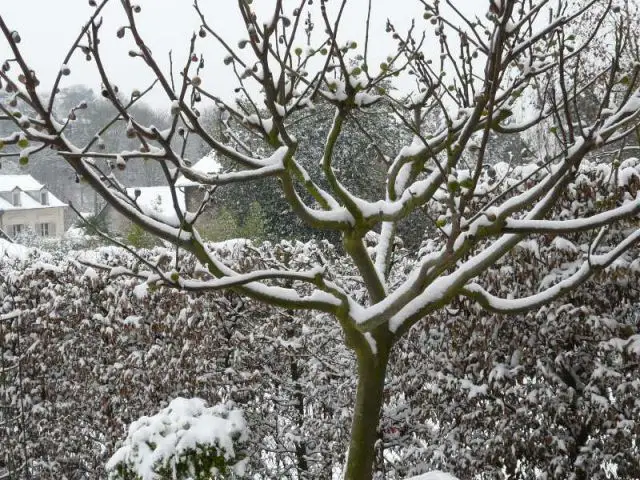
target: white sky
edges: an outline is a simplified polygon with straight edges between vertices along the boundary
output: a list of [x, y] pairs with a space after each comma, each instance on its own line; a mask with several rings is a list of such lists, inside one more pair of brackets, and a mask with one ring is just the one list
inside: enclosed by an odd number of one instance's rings
[[[86, 0], [27, 0], [11, 1], [3, 0], [1, 14], [9, 26], [20, 33], [22, 40], [21, 46], [30, 65], [37, 73], [44, 87], [50, 85], [70, 45], [93, 10]], [[199, 18], [192, 7], [192, 0], [138, 0], [143, 10], [138, 16], [139, 25], [148, 45], [159, 61], [168, 66], [168, 51], [173, 50], [175, 64], [183, 66], [190, 35], [200, 26]], [[139, 58], [131, 59], [127, 52], [134, 47], [131, 37], [116, 39], [115, 31], [126, 22], [119, 0], [112, 0], [105, 10], [102, 43], [104, 62], [115, 84], [125, 91], [146, 87], [152, 78], [148, 69]], [[395, 48], [384, 31], [385, 22], [388, 17], [401, 31], [405, 31], [414, 16], [420, 27], [426, 23], [422, 19], [423, 9], [417, 0], [373, 0], [372, 22], [373, 32], [370, 45], [371, 65], [378, 65]], [[227, 98], [231, 96], [236, 85], [229, 68], [222, 65], [223, 54], [213, 38], [207, 37], [200, 45], [198, 51], [205, 54], [206, 68], [203, 75], [204, 85], [208, 90]], [[211, 25], [235, 47], [238, 40], [246, 36], [238, 13], [236, 0], [200, 0]], [[364, 26], [366, 15], [366, 0], [349, 0], [340, 36], [342, 40], [356, 40], [361, 47], [364, 43]], [[81, 55], [77, 55], [70, 65], [72, 73], [62, 86], [84, 83], [98, 91], [100, 85], [93, 62], [87, 62]], [[482, 15], [486, 9], [485, 1], [471, 0], [459, 0], [459, 7], [466, 15]], [[268, 11], [275, 2], [271, 0], [253, 0], [258, 12]], [[168, 101], [159, 93], [147, 99], [157, 106], [168, 109]], [[0, 38], [0, 60], [7, 58], [8, 52], [5, 40]], [[285, 0], [286, 11], [290, 11], [300, 2], [292, 0]], [[339, 4], [338, 0], [330, 0], [329, 5], [332, 9]], [[315, 0], [312, 9], [317, 12], [319, 0]], [[437, 53], [438, 45], [433, 45], [432, 51]], [[320, 22], [316, 19], [316, 28], [320, 30]]]

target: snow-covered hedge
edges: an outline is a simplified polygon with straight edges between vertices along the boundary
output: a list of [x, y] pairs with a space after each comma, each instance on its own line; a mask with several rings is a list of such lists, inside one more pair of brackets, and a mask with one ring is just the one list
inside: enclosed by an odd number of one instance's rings
[[[143, 267], [130, 254], [111, 247], [76, 253], [61, 261], [37, 251], [3, 244], [0, 266], [0, 345], [5, 374], [0, 383], [4, 428], [0, 430], [5, 465], [13, 474], [25, 465], [33, 475], [68, 476], [83, 471], [87, 478], [105, 478], [104, 463], [113, 455], [131, 422], [165, 407], [174, 397], [203, 398], [211, 405], [232, 401], [244, 411], [249, 430], [246, 469], [258, 478], [283, 478], [293, 469], [315, 479], [340, 470], [348, 436], [354, 386], [353, 357], [343, 344], [339, 326], [330, 318], [268, 308], [233, 294], [178, 292], [135, 277]], [[530, 313], [505, 317], [480, 312], [471, 300], [455, 300], [448, 309], [419, 323], [396, 348], [390, 365], [375, 470], [394, 480], [438, 468], [466, 479], [476, 472], [491, 477], [506, 468], [515, 476], [545, 470], [550, 478], [563, 478], [581, 470], [596, 479], [605, 475], [604, 464], [631, 478], [640, 471], [637, 441], [639, 431], [640, 299], [637, 249], [631, 251], [578, 291]], [[502, 296], [534, 294], [539, 285], [560, 281], [587, 254], [591, 239], [585, 234], [561, 237], [540, 235], [521, 245], [480, 279], [491, 292]], [[257, 246], [241, 241], [210, 246], [239, 271], [278, 266], [296, 270], [321, 264], [330, 269], [333, 281], [363, 300], [367, 296], [348, 263], [326, 244], [283, 243]], [[618, 189], [610, 171], [599, 193], [570, 184], [557, 215], [594, 214], [602, 202], [629, 202], [629, 188]], [[142, 252], [147, 260], [166, 266], [175, 260], [175, 252], [160, 248]], [[393, 277], [401, 280], [416, 259], [408, 255], [394, 266]], [[181, 275], [203, 275], [187, 257], [181, 257]], [[418, 255], [429, 255], [438, 244], [428, 240]], [[372, 234], [366, 243], [372, 255], [377, 238]], [[506, 275], [519, 281], [504, 283]]]
[[[330, 471], [341, 459], [348, 433], [353, 379], [349, 374], [353, 359], [340, 342], [339, 327], [326, 317], [311, 315], [304, 317], [282, 310], [269, 309], [231, 293], [192, 294], [152, 285], [140, 290], [141, 279], [120, 274], [126, 269], [136, 270], [136, 259], [120, 249], [109, 247], [74, 253], [58, 263], [49, 254], [3, 243], [5, 255], [0, 263], [0, 356], [7, 373], [0, 380], [0, 404], [10, 408], [0, 410], [0, 422], [8, 421], [0, 430], [0, 463], [15, 475], [24, 464], [35, 475], [71, 476], [80, 471], [92, 479], [105, 479], [105, 463], [114, 453], [132, 421], [165, 407], [176, 397], [205, 399], [212, 405], [233, 401], [243, 412], [250, 429], [246, 468], [267, 478], [280, 478], [303, 458], [310, 472]], [[256, 247], [242, 241], [211, 245], [232, 264], [242, 263], [245, 269], [278, 262], [289, 262], [293, 268], [318, 261], [319, 254], [327, 265], [335, 264], [338, 254], [319, 244], [284, 244]], [[175, 252], [160, 248], [142, 253], [155, 261], [171, 261]], [[194, 267], [185, 260], [183, 272]]]

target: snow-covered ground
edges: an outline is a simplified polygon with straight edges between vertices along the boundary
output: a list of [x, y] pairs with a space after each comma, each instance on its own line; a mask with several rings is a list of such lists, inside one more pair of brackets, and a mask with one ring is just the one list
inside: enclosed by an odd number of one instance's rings
[[433, 471], [417, 476], [411, 477], [405, 480], [458, 480], [457, 478], [447, 473], [439, 471]]

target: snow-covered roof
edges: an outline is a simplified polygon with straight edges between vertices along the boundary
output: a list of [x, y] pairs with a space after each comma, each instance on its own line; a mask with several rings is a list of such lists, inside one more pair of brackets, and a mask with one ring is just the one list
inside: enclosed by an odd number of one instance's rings
[[[176, 223], [178, 218], [174, 206], [170, 187], [166, 186], [148, 187], [128, 188], [127, 193], [131, 198], [135, 200], [145, 214], [149, 215], [159, 220], [166, 221], [170, 223]], [[176, 194], [180, 210], [184, 212], [186, 210], [185, 195], [180, 189], [176, 189]], [[136, 199], [136, 191], [140, 192]]]
[[17, 187], [24, 191], [37, 191], [43, 188], [43, 185], [38, 182], [30, 175], [0, 175], [0, 192], [10, 192]]
[[[56, 197], [30, 175], [0, 175], [0, 211], [38, 209], [43, 208], [64, 207], [67, 205]], [[41, 191], [47, 191], [46, 203], [43, 203], [40, 194]], [[14, 204], [14, 191], [17, 191], [19, 196], [17, 205]]]
[[[222, 167], [216, 158], [217, 154], [212, 151], [207, 155], [197, 162], [192, 168], [198, 172], [210, 174], [217, 173], [221, 171]], [[180, 176], [176, 183], [177, 186], [191, 186], [198, 185], [198, 183], [190, 180], [184, 177], [185, 176]]]

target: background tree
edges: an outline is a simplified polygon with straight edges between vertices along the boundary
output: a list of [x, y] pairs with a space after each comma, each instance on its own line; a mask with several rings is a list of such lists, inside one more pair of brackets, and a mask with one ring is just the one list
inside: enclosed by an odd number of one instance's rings
[[[385, 162], [410, 139], [405, 130], [388, 104], [381, 102], [362, 112], [353, 112], [354, 122], [346, 125], [345, 134], [335, 146], [334, 157], [335, 168], [340, 172], [342, 181], [357, 195], [373, 200], [381, 195], [384, 183]], [[239, 219], [249, 214], [249, 199], [256, 199], [264, 212], [266, 224], [266, 237], [275, 241], [294, 238], [305, 240], [316, 237], [329, 238], [334, 242], [339, 241], [339, 236], [326, 231], [319, 231], [301, 221], [289, 208], [282, 192], [274, 188], [270, 179], [258, 179], [254, 182], [235, 185], [219, 189], [215, 203], [226, 206]], [[321, 168], [316, 160], [322, 157], [324, 144], [332, 123], [333, 105], [320, 98], [314, 106], [291, 114], [287, 125], [293, 137], [303, 137], [307, 140], [299, 146], [297, 157], [302, 166], [314, 177], [321, 175]], [[220, 118], [219, 135], [229, 139], [236, 148], [268, 155], [269, 148], [246, 120], [240, 121], [236, 118], [222, 114]], [[405, 229], [414, 233], [412, 246], [417, 246], [421, 240], [420, 229]], [[243, 102], [245, 113], [250, 112], [250, 103]], [[232, 169], [230, 163], [221, 158], [221, 164]], [[268, 112], [262, 109], [259, 115], [268, 116]], [[329, 187], [320, 180], [320, 186], [325, 189]], [[363, 170], [368, 170], [368, 175], [361, 175]]]
[[[51, 147], [108, 202], [139, 226], [194, 256], [208, 274], [204, 279], [182, 270], [180, 263], [145, 265], [152, 270], [146, 281], [196, 291], [233, 288], [242, 295], [291, 310], [314, 310], [334, 316], [356, 358], [358, 381], [345, 477], [358, 480], [372, 478], [379, 417], [384, 401], [384, 384], [393, 347], [419, 322], [431, 327], [440, 321], [439, 312], [463, 300], [490, 311], [505, 314], [537, 309], [572, 291], [624, 256], [640, 239], [640, 228], [623, 228], [624, 221], [636, 216], [640, 207], [637, 192], [624, 180], [626, 194], [618, 204], [600, 203], [600, 213], [586, 217], [583, 209], [553, 216], [564, 191], [575, 180], [586, 157], [635, 133], [640, 117], [637, 64], [626, 67], [621, 61], [632, 28], [622, 9], [600, 0], [577, 2], [507, 1], [496, 4], [483, 20], [464, 19], [451, 2], [424, 3], [427, 34], [421, 36], [415, 26], [403, 34], [390, 21], [386, 26], [398, 49], [377, 68], [369, 64], [368, 28], [361, 55], [356, 42], [342, 38], [341, 21], [347, 0], [312, 4], [302, 0], [291, 14], [279, 0], [264, 21], [248, 0], [237, 3], [246, 28], [246, 37], [234, 49], [211, 29], [198, 2], [194, 5], [202, 21], [201, 31], [191, 37], [189, 55], [179, 72], [164, 73], [137, 29], [142, 7], [121, 0], [127, 23], [117, 34], [132, 42], [131, 54], [149, 66], [172, 105], [170, 128], [162, 130], [144, 123], [132, 110], [135, 99], [119, 96], [102, 63], [100, 41], [103, 25], [98, 18], [106, 1], [96, 4], [95, 12], [68, 53], [87, 55], [97, 65], [106, 97], [117, 111], [114, 122], [126, 125], [124, 134], [138, 145], [135, 150], [96, 151], [97, 139], [77, 145], [64, 133], [76, 115], [56, 114], [55, 101], [63, 67], [47, 102], [37, 95], [38, 78], [20, 51], [19, 36], [0, 18], [0, 28], [11, 50], [10, 67], [0, 73], [10, 97], [1, 107], [5, 120], [13, 122], [17, 133], [3, 139], [9, 153], [24, 163], [38, 148]], [[313, 228], [336, 232], [367, 293], [354, 292], [334, 280], [328, 268], [235, 270], [206, 246], [198, 232], [198, 212], [181, 212], [175, 201], [178, 221], [171, 224], [145, 214], [122, 185], [127, 175], [109, 174], [109, 163], [122, 172], [141, 159], [158, 163], [168, 186], [174, 188], [179, 174], [214, 188], [268, 178], [276, 181], [292, 211]], [[350, 127], [357, 124], [357, 113], [387, 102], [413, 141], [390, 156], [377, 155], [370, 165], [382, 160], [386, 170], [377, 202], [350, 191], [334, 161], [336, 150]], [[536, 235], [564, 236], [578, 232], [594, 232], [589, 249], [574, 263], [555, 272], [552, 281], [541, 281], [530, 295], [517, 278], [505, 299], [485, 276], [516, 247]], [[530, 167], [517, 185], [500, 195], [493, 195], [501, 182], [486, 156], [494, 134], [506, 135], [534, 128], [550, 120], [557, 145], [541, 165]], [[335, 113], [319, 159], [321, 175], [314, 175], [298, 159], [306, 138], [293, 136], [287, 120], [320, 99], [332, 105]], [[204, 96], [217, 102], [229, 116], [246, 125], [264, 140], [264, 154], [213, 138], [202, 123], [195, 103]], [[401, 264], [395, 238], [400, 223], [419, 208], [431, 218], [434, 231], [428, 251], [399, 282], [391, 282]], [[208, 90], [201, 51], [212, 36], [228, 50], [225, 62], [250, 106], [229, 105]], [[195, 135], [238, 168], [213, 176], [194, 171], [175, 142]], [[611, 39], [612, 48], [602, 71], [583, 71], [581, 56], [599, 34]], [[580, 94], [604, 77], [597, 118], [590, 121], [575, 118]], [[392, 77], [405, 73], [414, 77], [416, 88], [412, 95], [397, 96], [381, 87]], [[508, 121], [533, 89], [546, 93], [522, 123]], [[314, 10], [325, 34], [301, 30], [306, 9]], [[567, 35], [574, 23], [590, 18], [587, 35]], [[614, 18], [615, 30], [602, 30], [608, 18]], [[310, 47], [301, 48], [303, 37], [309, 37]], [[631, 170], [617, 171], [628, 180]], [[439, 56], [429, 57], [435, 44]], [[366, 239], [377, 237], [369, 249]]]

